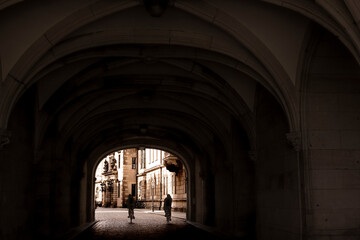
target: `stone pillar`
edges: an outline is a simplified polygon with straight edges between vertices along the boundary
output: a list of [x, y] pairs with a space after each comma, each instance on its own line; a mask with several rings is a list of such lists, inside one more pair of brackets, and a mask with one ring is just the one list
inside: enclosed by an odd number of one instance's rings
[[211, 173], [207, 172], [205, 173], [200, 173], [200, 177], [202, 178], [203, 182], [203, 210], [204, 208], [203, 214], [204, 224], [210, 226], [214, 226], [215, 224], [215, 186], [214, 175]]
[[302, 148], [302, 141], [301, 132], [297, 131], [296, 131], [291, 132], [286, 134], [286, 138], [289, 144], [296, 153], [297, 169], [298, 191], [299, 205], [299, 230], [300, 238], [301, 240], [304, 234], [305, 219], [304, 212], [305, 207], [304, 202], [304, 196], [305, 192], [303, 187], [301, 183], [304, 183], [304, 165], [300, 158], [300, 152]]

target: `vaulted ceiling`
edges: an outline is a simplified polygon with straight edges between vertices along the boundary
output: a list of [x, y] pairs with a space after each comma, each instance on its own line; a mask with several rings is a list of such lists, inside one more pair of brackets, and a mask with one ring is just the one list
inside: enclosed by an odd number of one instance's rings
[[240, 123], [249, 139], [250, 149], [254, 139], [254, 108], [257, 85], [264, 87], [278, 100], [289, 120], [290, 129], [298, 128], [298, 86], [301, 80], [304, 54], [315, 25], [319, 25], [336, 35], [359, 62], [360, 42], [359, 21], [360, 17], [359, 2], [355, 0], [310, 1], [306, 0], [268, 1], [222, 1], [218, 0], [204, 1], [170, 1], [164, 13], [159, 17], [153, 17], [147, 12], [143, 1], [127, 0], [109, 0], [15, 1], [0, 1], [0, 52], [1, 56], [0, 119], [0, 128], [6, 129], [13, 106], [29, 88], [36, 88], [38, 119], [36, 125], [38, 132], [36, 144], [41, 145], [50, 130], [60, 132], [66, 144], [73, 143], [79, 152], [104, 151], [105, 144], [109, 150], [121, 143], [131, 145], [140, 140], [144, 142], [164, 141], [169, 148], [178, 149], [189, 147], [194, 151], [199, 151], [215, 141], [221, 142], [231, 134], [233, 121]]

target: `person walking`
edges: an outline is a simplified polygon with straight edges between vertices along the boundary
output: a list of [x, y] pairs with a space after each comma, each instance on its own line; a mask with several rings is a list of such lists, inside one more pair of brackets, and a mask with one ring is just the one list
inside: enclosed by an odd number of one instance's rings
[[130, 218], [130, 222], [132, 222], [132, 219], [135, 219], [134, 212], [135, 205], [135, 201], [132, 195], [130, 193], [126, 202], [126, 203], [128, 210], [128, 218]]
[[165, 215], [167, 219], [167, 222], [171, 221], [171, 213], [172, 199], [170, 195], [171, 194], [167, 194], [167, 196], [164, 200], [164, 207]]

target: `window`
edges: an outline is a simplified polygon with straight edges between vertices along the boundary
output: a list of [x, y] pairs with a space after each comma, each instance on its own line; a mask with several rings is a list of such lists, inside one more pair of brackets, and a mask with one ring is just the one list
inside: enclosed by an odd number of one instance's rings
[[132, 157], [132, 169], [136, 169], [136, 157]]
[[117, 168], [120, 169], [121, 167], [121, 151], [120, 151], [116, 153], [115, 152], [115, 156], [117, 156], [116, 160], [117, 158]]
[[132, 184], [131, 191], [132, 196], [135, 196], [136, 192], [136, 184]]
[[157, 182], [155, 174], [154, 175], [153, 177], [154, 181], [154, 195], [156, 195], [156, 186]]
[[187, 192], [187, 175], [185, 172], [184, 185], [184, 190], [186, 194]]
[[175, 193], [176, 189], [175, 181], [175, 177], [176, 176], [172, 175], [172, 193]]
[[146, 149], [146, 157], [144, 158], [148, 159], [148, 164], [151, 164], [151, 153], [150, 155], [151, 150], [150, 149]]
[[165, 180], [165, 194], [168, 194], [168, 177], [166, 177]]
[[141, 156], [140, 154], [141, 160], [141, 168], [144, 169], [145, 167], [145, 155], [144, 150], [141, 150], [140, 152]]
[[176, 180], [176, 176], [173, 177], [174, 181], [174, 184], [173, 182], [174, 188], [174, 194], [178, 193], [177, 192]]

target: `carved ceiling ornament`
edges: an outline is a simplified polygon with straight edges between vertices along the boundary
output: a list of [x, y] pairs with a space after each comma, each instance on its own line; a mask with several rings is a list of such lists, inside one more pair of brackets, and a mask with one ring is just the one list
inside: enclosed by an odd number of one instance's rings
[[159, 17], [163, 14], [166, 9], [168, 4], [168, 0], [144, 0], [144, 2], [146, 9], [152, 17]]

